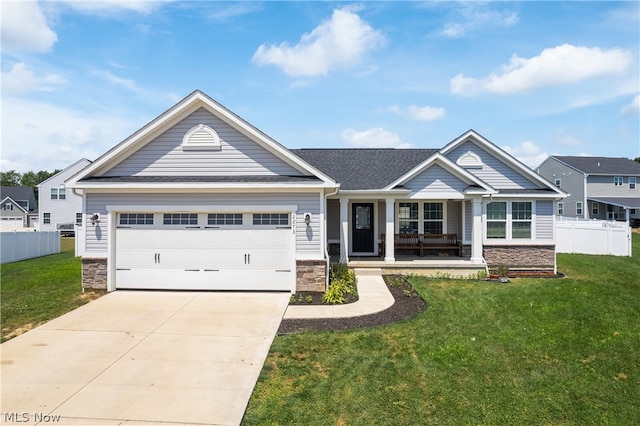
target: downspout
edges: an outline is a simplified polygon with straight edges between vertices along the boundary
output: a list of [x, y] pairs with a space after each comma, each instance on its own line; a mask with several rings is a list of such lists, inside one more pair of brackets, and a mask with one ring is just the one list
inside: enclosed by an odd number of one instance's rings
[[[326, 262], [325, 285], [325, 291], [327, 290], [329, 285], [330, 271], [330, 255], [328, 249], [329, 246], [327, 242], [325, 242], [325, 254]], [[339, 192], [339, 185], [335, 190], [335, 191], [324, 196], [325, 208], [324, 226], [325, 230], [324, 236], [325, 240], [328, 240], [327, 235], [328, 231], [327, 226], [328, 207], [327, 202], [327, 197], [335, 195]]]

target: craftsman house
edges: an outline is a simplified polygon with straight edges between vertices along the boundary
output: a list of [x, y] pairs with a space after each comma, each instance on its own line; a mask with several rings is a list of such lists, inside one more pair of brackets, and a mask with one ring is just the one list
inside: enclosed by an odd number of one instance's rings
[[197, 90], [69, 179], [65, 186], [82, 195], [84, 236], [82, 242], [83, 286], [112, 290], [128, 288], [323, 291], [331, 254], [340, 262], [370, 261], [377, 267], [394, 268], [406, 261], [457, 263], [483, 269], [488, 265], [555, 271], [554, 202], [567, 194], [471, 129], [440, 149], [288, 149], [201, 92]]

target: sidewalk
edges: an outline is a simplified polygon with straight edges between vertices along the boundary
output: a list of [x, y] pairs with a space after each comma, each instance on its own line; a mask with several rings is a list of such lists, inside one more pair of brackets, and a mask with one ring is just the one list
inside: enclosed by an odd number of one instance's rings
[[393, 305], [395, 301], [382, 277], [381, 269], [355, 269], [359, 300], [353, 303], [344, 305], [324, 305], [320, 306], [316, 305], [307, 306], [301, 305], [288, 305], [283, 319], [307, 319], [330, 318], [342, 318], [366, 315], [376, 313], [384, 310]]

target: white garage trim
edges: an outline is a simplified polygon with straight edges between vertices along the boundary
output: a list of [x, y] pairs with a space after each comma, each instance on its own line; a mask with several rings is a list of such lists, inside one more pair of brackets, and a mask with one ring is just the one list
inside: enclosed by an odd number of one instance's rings
[[[126, 288], [192, 290], [266, 290], [295, 292], [296, 278], [296, 206], [250, 206], [156, 205], [108, 205], [107, 210], [108, 245], [109, 259], [113, 259], [108, 267], [107, 286], [108, 291]], [[220, 225], [204, 226], [210, 213], [243, 213], [244, 221], [242, 225]], [[198, 225], [165, 225], [158, 215], [171, 213], [198, 213]], [[137, 213], [154, 213], [154, 225], [119, 225], [119, 213]], [[288, 215], [288, 225], [254, 225], [250, 214], [279, 213]]]

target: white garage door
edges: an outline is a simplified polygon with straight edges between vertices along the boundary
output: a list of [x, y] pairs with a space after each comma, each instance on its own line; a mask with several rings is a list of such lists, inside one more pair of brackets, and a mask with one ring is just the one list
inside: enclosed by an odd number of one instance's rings
[[[125, 221], [121, 220], [116, 232], [116, 271], [115, 284], [117, 289], [233, 290], [271, 290], [292, 291], [295, 286], [295, 249], [291, 226], [283, 222], [289, 221], [289, 214], [259, 214], [257, 224], [255, 215], [237, 214], [240, 219], [236, 225], [209, 226], [203, 223], [211, 214], [185, 215], [169, 214], [169, 225], [166, 214], [155, 214], [155, 225], [139, 225], [141, 214], [125, 214]], [[121, 224], [129, 221], [131, 216], [139, 223], [127, 226]], [[173, 216], [188, 219], [170, 223]], [[224, 215], [228, 223], [231, 215]], [[157, 225], [163, 216], [163, 225]]]

